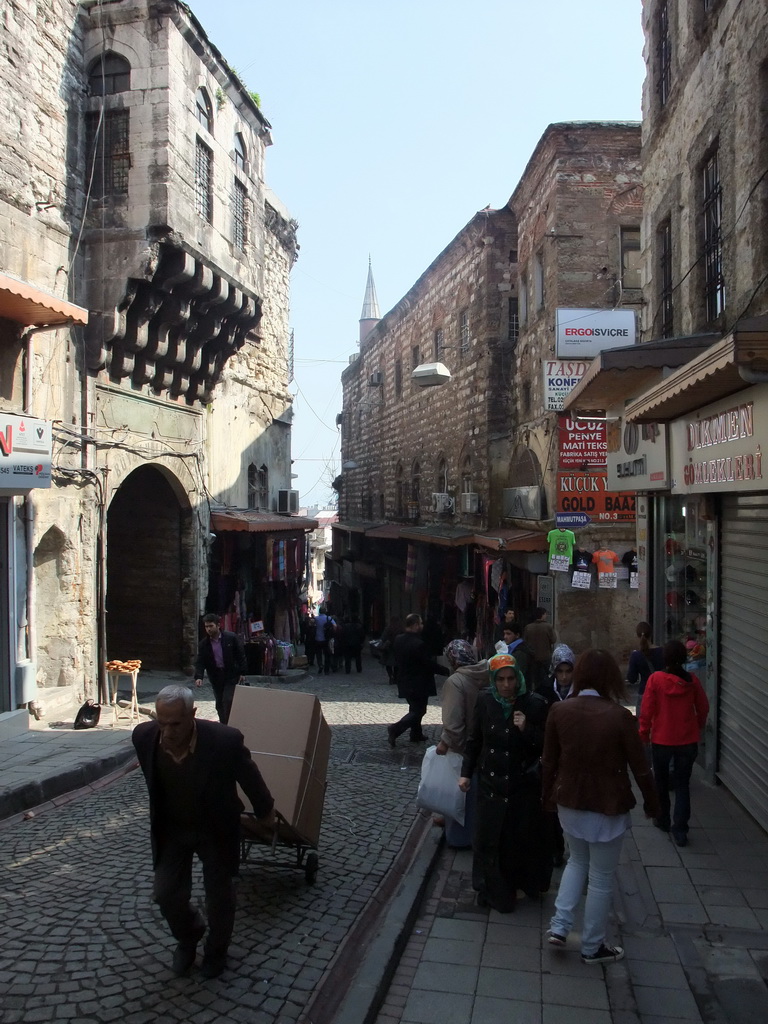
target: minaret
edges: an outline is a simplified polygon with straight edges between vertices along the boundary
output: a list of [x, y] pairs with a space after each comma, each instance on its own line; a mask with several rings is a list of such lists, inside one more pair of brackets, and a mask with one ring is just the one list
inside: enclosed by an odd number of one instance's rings
[[381, 319], [371, 265], [371, 259], [369, 255], [369, 267], [364, 300], [361, 315], [359, 322], [359, 343], [361, 344], [373, 328], [378, 324]]

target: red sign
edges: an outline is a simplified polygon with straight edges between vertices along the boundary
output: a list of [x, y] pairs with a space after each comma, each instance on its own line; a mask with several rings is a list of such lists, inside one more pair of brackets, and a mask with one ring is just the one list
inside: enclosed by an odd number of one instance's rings
[[605, 420], [596, 420], [576, 419], [567, 414], [559, 416], [559, 465], [561, 469], [598, 470], [607, 468], [607, 433]]
[[558, 473], [557, 513], [582, 513], [588, 515], [593, 522], [635, 522], [635, 492], [613, 492], [607, 490], [607, 473], [603, 469], [595, 472], [570, 471]]

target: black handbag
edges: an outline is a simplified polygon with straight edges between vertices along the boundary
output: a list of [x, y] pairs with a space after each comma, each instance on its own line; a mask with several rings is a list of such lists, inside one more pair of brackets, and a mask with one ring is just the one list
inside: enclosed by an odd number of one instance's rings
[[81, 706], [76, 715], [74, 722], [74, 729], [78, 730], [83, 729], [93, 728], [99, 723], [101, 709], [101, 705], [89, 699]]

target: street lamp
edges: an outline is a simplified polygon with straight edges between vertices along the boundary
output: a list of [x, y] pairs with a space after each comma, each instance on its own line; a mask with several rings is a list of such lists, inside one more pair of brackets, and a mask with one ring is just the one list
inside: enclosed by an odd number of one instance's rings
[[427, 387], [445, 385], [451, 378], [451, 372], [443, 363], [438, 362], [419, 364], [413, 371], [411, 375], [412, 381], [421, 387]]

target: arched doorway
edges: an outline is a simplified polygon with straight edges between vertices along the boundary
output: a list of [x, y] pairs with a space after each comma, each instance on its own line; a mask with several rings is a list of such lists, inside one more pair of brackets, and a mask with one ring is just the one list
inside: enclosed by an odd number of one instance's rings
[[182, 594], [183, 565], [185, 561], [185, 516], [170, 483], [158, 469], [145, 465], [131, 473], [117, 491], [109, 506], [107, 514], [107, 655], [109, 659], [141, 659], [143, 668], [154, 670], [181, 670], [184, 662]]

